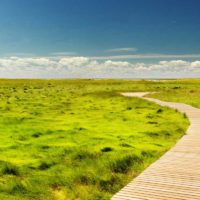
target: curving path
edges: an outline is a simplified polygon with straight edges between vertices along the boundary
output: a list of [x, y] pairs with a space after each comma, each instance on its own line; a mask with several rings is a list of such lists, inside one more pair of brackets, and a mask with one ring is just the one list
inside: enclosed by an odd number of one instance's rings
[[189, 105], [181, 103], [165, 102], [156, 99], [144, 97], [148, 92], [138, 93], [122, 93], [122, 95], [132, 97], [139, 97], [144, 99], [150, 101], [154, 102], [162, 106], [167, 106], [178, 110], [181, 112], [186, 113], [190, 121], [190, 126], [186, 133], [173, 148], [161, 157], [161, 158], [151, 165], [145, 170], [136, 178], [115, 195], [112, 198], [112, 200], [200, 200], [200, 109], [195, 108]]

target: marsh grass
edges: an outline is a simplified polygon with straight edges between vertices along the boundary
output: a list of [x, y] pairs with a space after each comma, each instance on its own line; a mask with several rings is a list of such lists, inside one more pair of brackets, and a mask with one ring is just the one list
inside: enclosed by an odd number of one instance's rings
[[[153, 95], [162, 95], [175, 91], [181, 95], [186, 85], [181, 82], [165, 82], [139, 81], [107, 80], [45, 80], [0, 80], [0, 128], [1, 138], [0, 147], [1, 151], [0, 158], [0, 199], [15, 200], [47, 200], [62, 199], [107, 200], [122, 187], [170, 148], [184, 133], [189, 123], [186, 117], [176, 111], [136, 98], [127, 98], [119, 95], [119, 91], [160, 91], [164, 93]], [[191, 95], [198, 93], [193, 85], [187, 86]]]

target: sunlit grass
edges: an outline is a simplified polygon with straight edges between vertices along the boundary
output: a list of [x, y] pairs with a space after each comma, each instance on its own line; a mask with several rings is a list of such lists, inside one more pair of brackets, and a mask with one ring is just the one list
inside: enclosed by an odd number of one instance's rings
[[160, 83], [148, 81], [129, 81], [107, 80], [96, 81], [88, 80], [62, 80], [58, 81], [24, 80], [0, 80], [0, 147], [1, 151], [0, 158], [0, 199], [16, 200], [20, 199], [35, 199], [39, 200], [54, 199], [70, 199], [99, 200], [108, 199], [117, 191], [170, 148], [184, 133], [189, 123], [183, 115], [173, 110], [140, 99], [124, 97], [118, 94], [119, 91], [161, 91], [172, 90], [178, 83]]

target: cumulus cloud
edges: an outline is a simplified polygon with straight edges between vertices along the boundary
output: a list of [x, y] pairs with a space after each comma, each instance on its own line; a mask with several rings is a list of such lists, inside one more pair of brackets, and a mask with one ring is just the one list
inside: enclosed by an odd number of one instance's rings
[[192, 62], [191, 65], [192, 68], [200, 68], [200, 61], [194, 61], [196, 62]]
[[125, 62], [117, 61], [107, 60], [109, 61], [105, 61], [104, 64], [106, 67], [127, 67], [131, 64], [129, 62]]
[[62, 58], [59, 60], [59, 64], [61, 64], [63, 66], [73, 66], [71, 67], [75, 66], [79, 66], [87, 64], [89, 62], [89, 58], [85, 57], [65, 57], [67, 58]]
[[111, 60], [111, 59], [103, 61], [79, 56], [81, 57], [10, 57], [0, 58], [0, 77], [3, 78], [161, 78], [196, 77], [200, 77], [200, 61], [173, 60], [169, 61], [163, 60], [156, 63], [146, 63], [142, 62], [132, 63], [133, 62]]

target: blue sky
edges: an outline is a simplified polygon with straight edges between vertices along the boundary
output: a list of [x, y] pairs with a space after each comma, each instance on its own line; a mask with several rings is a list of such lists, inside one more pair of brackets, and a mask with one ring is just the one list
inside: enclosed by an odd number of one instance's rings
[[[0, 66], [5, 67], [6, 63], [11, 63], [15, 66], [8, 58], [14, 56], [22, 59], [22, 57], [33, 59], [52, 57], [80, 58], [88, 58], [101, 63], [106, 61], [121, 62], [152, 64], [158, 64], [162, 61], [167, 61], [180, 60], [191, 63], [200, 60], [200, 11], [200, 0], [1, 0], [0, 5]], [[4, 68], [4, 73], [0, 73], [0, 76], [8, 76]], [[26, 71], [22, 74], [26, 77]], [[52, 60], [59, 62], [59, 59]], [[157, 76], [161, 76], [158, 72]]]

